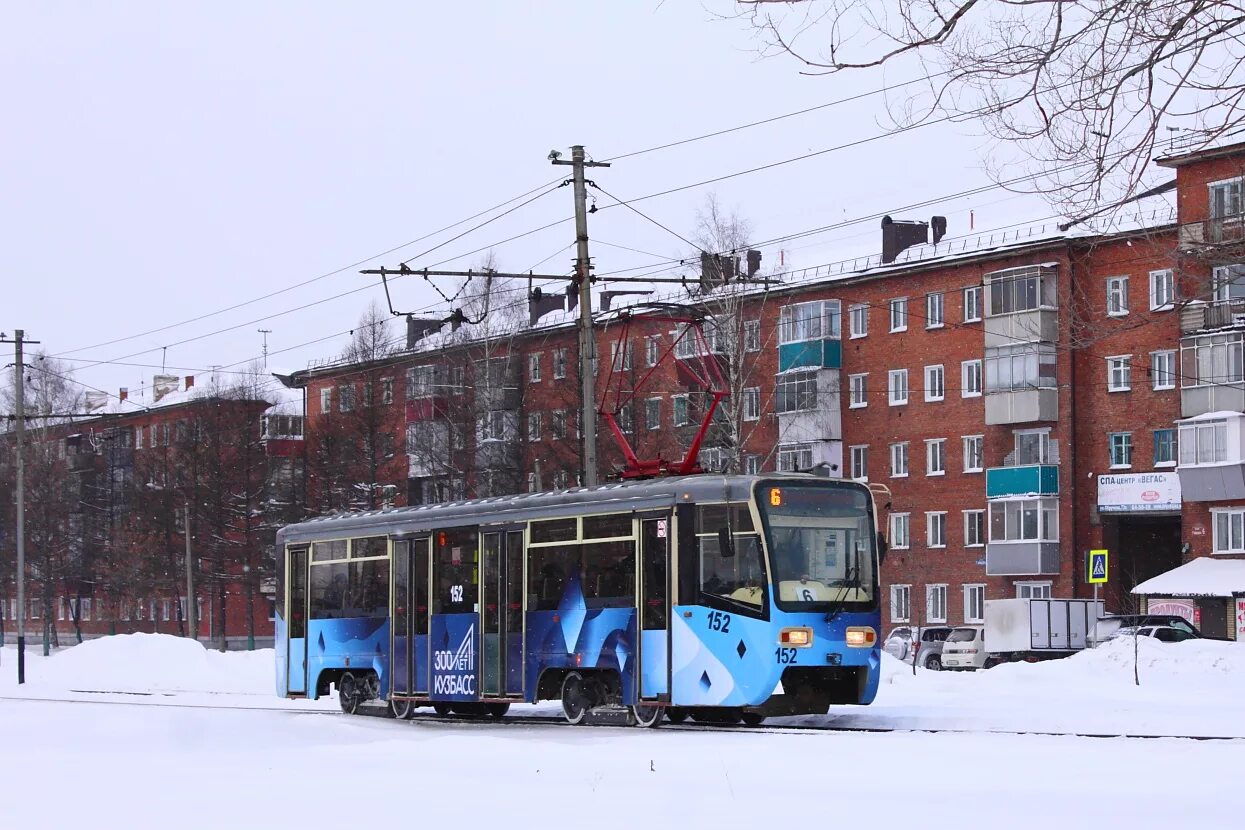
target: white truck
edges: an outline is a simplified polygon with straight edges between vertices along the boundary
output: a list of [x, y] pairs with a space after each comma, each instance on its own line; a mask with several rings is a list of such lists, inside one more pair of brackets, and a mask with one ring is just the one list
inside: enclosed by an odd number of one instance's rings
[[1088, 646], [1088, 636], [1098, 618], [1103, 615], [1103, 602], [1086, 599], [1025, 599], [990, 600], [985, 601], [984, 638], [989, 655], [985, 664], [986, 668], [1005, 662], [1043, 660], [1067, 656]]

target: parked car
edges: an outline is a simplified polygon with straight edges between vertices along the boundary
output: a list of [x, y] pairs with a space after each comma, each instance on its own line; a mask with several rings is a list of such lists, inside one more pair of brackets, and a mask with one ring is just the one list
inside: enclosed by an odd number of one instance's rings
[[1135, 636], [1141, 636], [1152, 637], [1161, 642], [1179, 642], [1190, 639], [1201, 639], [1198, 634], [1192, 632], [1185, 628], [1163, 625], [1148, 625], [1146, 626], [1124, 626], [1118, 628], [1108, 636], [1104, 642], [1120, 638]]
[[932, 670], [941, 670], [941, 655], [945, 641], [953, 629], [948, 626], [900, 626], [892, 630], [883, 645], [883, 650], [902, 661], [911, 662], [914, 647], [916, 648], [917, 664]]
[[984, 642], [985, 633], [983, 627], [973, 626], [961, 626], [952, 630], [945, 641], [940, 656], [941, 667], [945, 670], [953, 670], [970, 671], [983, 668], [987, 658], [987, 654]]
[[1173, 628], [1185, 632], [1190, 636], [1185, 638], [1200, 638], [1201, 634], [1195, 626], [1183, 617], [1176, 615], [1146, 614], [1132, 614], [1128, 615], [1114, 615], [1098, 618], [1090, 637], [1091, 646], [1099, 644], [1112, 638], [1121, 627], [1160, 626]]

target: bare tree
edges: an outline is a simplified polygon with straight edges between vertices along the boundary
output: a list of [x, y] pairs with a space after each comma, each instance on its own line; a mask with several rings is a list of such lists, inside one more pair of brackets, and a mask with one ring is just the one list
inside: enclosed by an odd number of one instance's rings
[[1015, 146], [1034, 163], [1034, 179], [1017, 181], [997, 164], [992, 174], [1018, 189], [1039, 191], [1074, 214], [1101, 203], [1118, 203], [1145, 190], [1151, 159], [1171, 137], [1167, 128], [1179, 128], [1179, 150], [1199, 149], [1240, 131], [1245, 121], [1245, 12], [1238, 3], [1215, 0], [1174, 3], [1151, 0], [1106, 0], [1089, 4], [1075, 0], [993, 3], [976, 0], [900, 0], [890, 3], [837, 0], [736, 0], [736, 12], [755, 28], [765, 51], [787, 53], [801, 62], [805, 74], [829, 74], [882, 66], [908, 71], [919, 83], [905, 84], [888, 93], [891, 116], [901, 128], [944, 120], [979, 122], [989, 135]]

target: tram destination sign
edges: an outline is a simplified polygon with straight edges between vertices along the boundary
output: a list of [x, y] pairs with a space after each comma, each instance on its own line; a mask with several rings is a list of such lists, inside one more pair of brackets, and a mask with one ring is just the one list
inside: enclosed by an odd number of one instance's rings
[[1181, 510], [1181, 489], [1178, 475], [1174, 471], [1130, 474], [1106, 474], [1098, 476], [1098, 509], [1100, 513], [1175, 511]]

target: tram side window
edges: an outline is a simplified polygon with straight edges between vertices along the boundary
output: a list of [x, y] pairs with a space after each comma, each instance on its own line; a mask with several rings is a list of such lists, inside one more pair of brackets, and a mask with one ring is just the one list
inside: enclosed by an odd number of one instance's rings
[[557, 610], [571, 575], [579, 573], [580, 561], [580, 546], [575, 544], [529, 548], [530, 558], [528, 571], [529, 575], [529, 596], [528, 607], [530, 611], [548, 611]]
[[360, 538], [351, 540], [352, 549], [351, 556], [353, 558], [386, 556], [388, 552], [388, 546], [387, 537], [374, 537]]
[[310, 619], [332, 619], [344, 617], [349, 596], [349, 569], [346, 562], [327, 565], [317, 565], [310, 568]]
[[477, 611], [478, 593], [478, 527], [439, 531], [436, 535], [436, 559], [434, 568], [437, 594], [433, 614], [460, 613], [471, 613]]
[[628, 540], [624, 541], [583, 545], [583, 591], [588, 608], [618, 607], [635, 607], [635, 542]]
[[336, 541], [318, 542], [313, 543], [312, 548], [312, 561], [317, 562], [347, 559], [347, 540], [336, 540]]
[[389, 581], [389, 564], [387, 560], [364, 560], [350, 563], [350, 603], [345, 616], [360, 617], [388, 617]]

